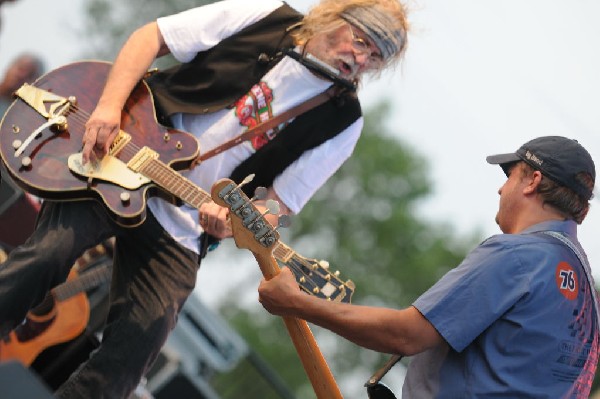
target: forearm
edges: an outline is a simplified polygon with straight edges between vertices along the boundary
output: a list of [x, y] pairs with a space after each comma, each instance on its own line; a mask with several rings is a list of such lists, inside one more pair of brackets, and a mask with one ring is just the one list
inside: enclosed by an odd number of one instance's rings
[[153, 22], [143, 26], [134, 32], [129, 38], [120, 51], [114, 63], [108, 78], [102, 95], [99, 102], [99, 105], [114, 107], [122, 109], [135, 86], [147, 72], [156, 58], [168, 52], [158, 28], [157, 24]]
[[299, 317], [329, 330], [360, 346], [381, 352], [405, 355], [413, 355], [438, 344], [443, 341], [441, 337], [429, 322], [413, 307], [400, 310], [385, 308], [354, 305], [339, 303], [326, 302], [319, 298], [303, 294], [298, 297], [300, 302], [294, 303], [294, 313]]
[[269, 280], [263, 280], [258, 289], [260, 302], [270, 313], [281, 316], [297, 317], [327, 329], [361, 346], [382, 352], [406, 355], [412, 355], [443, 343], [443, 339], [430, 322], [414, 306], [401, 310], [387, 308], [363, 306], [328, 301], [305, 293], [300, 290], [292, 272], [287, 268], [283, 268], [280, 273]]

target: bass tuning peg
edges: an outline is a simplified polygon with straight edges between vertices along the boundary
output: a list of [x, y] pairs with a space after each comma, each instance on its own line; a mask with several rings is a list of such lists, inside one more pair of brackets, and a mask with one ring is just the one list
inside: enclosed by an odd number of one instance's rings
[[264, 187], [257, 187], [255, 190], [254, 195], [251, 200], [251, 201], [262, 200], [266, 198], [268, 193], [268, 190]]

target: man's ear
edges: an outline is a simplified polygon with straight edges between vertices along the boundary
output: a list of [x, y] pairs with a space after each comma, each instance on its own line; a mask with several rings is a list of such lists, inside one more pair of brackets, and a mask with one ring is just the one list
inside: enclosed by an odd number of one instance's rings
[[528, 183], [524, 189], [524, 194], [534, 194], [537, 192], [537, 188], [540, 184], [542, 179], [542, 173], [539, 171], [534, 171], [531, 175], [525, 178], [526, 179], [528, 180]]

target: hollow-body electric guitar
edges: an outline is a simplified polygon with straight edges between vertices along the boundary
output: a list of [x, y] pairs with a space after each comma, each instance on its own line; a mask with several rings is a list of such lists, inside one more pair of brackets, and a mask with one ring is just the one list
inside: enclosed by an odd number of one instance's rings
[[[9, 107], [0, 125], [0, 156], [8, 172], [23, 189], [44, 199], [57, 200], [96, 199], [105, 205], [109, 215], [118, 223], [125, 226], [140, 225], [146, 218], [146, 200], [148, 196], [158, 195], [172, 202], [183, 201], [197, 208], [207, 202], [212, 202], [210, 195], [176, 171], [191, 167], [199, 154], [198, 141], [189, 133], [167, 128], [157, 123], [153, 99], [147, 84], [143, 80], [135, 87], [125, 105], [121, 121], [121, 129], [108, 154], [98, 163], [82, 164], [80, 151], [86, 123], [102, 92], [111, 64], [97, 61], [86, 61], [69, 64], [54, 70], [43, 76], [32, 85], [24, 85], [16, 93], [17, 100]], [[316, 296], [335, 301], [350, 302], [355, 286], [351, 280], [342, 281], [337, 272], [331, 272], [326, 262], [304, 258], [283, 243], [279, 243], [276, 253], [277, 260], [291, 269], [304, 290]]]
[[[61, 200], [73, 200], [95, 198], [103, 202], [111, 217], [118, 223], [125, 226], [134, 226], [143, 222], [146, 215], [146, 198], [151, 194], [161, 194], [149, 176], [163, 177], [167, 184], [174, 169], [189, 168], [199, 152], [197, 140], [188, 133], [166, 128], [157, 123], [152, 98], [145, 82], [140, 82], [133, 91], [125, 105], [121, 123], [121, 129], [107, 156], [99, 163], [81, 164], [81, 147], [86, 123], [102, 92], [111, 64], [100, 62], [78, 62], [58, 68], [43, 76], [35, 82], [35, 86], [25, 84], [16, 92], [17, 100], [9, 107], [0, 126], [0, 155], [8, 172], [23, 189], [44, 199]], [[185, 187], [173, 187], [175, 192], [180, 194]]]

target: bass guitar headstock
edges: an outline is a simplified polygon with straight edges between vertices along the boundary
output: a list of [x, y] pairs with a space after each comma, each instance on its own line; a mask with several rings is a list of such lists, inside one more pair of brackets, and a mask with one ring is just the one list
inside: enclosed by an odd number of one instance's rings
[[[265, 262], [259, 262], [264, 276], [269, 279], [278, 274], [279, 270], [275, 262], [269, 262], [268, 259], [272, 257], [272, 253], [274, 246], [278, 243], [280, 236], [274, 227], [265, 219], [264, 215], [255, 206], [242, 190], [241, 185], [245, 184], [238, 185], [230, 179], [221, 179], [214, 184], [211, 191], [211, 197], [215, 203], [230, 210], [230, 217], [234, 240], [238, 247], [250, 250], [256, 257], [265, 260]], [[263, 266], [271, 263], [266, 267]], [[251, 177], [245, 179], [251, 179]]]
[[[235, 242], [238, 247], [249, 249], [255, 257], [265, 279], [269, 280], [279, 273], [280, 268], [273, 255], [273, 250], [279, 240], [279, 232], [264, 218], [264, 214], [260, 212], [242, 191], [239, 185], [228, 179], [221, 179], [214, 184], [211, 191], [211, 197], [216, 204], [229, 208], [231, 225]], [[342, 394], [305, 320], [283, 316], [284, 322], [315, 392], [318, 399], [342, 399]], [[288, 223], [282, 223], [282, 216], [277, 224], [281, 227]], [[264, 199], [267, 195], [259, 195]], [[270, 210], [269, 213], [279, 213]], [[267, 191], [263, 189], [263, 194]]]
[[[350, 280], [344, 281], [340, 279], [338, 271], [332, 272], [329, 268], [329, 262], [303, 257], [279, 240], [280, 236], [276, 228], [271, 225], [240, 188], [244, 182], [239, 186], [229, 179], [223, 179], [214, 184], [211, 193], [214, 202], [221, 206], [229, 208], [234, 240], [239, 248], [249, 249], [255, 256], [264, 259], [259, 264], [265, 278], [270, 278], [279, 272], [280, 267], [288, 266], [294, 274], [297, 282], [302, 290], [311, 295], [335, 302], [350, 302], [355, 289], [355, 284]], [[254, 198], [263, 199], [266, 195], [266, 190], [258, 188]], [[287, 227], [290, 221], [282, 216], [279, 220], [279, 227]], [[267, 213], [277, 213], [274, 209]], [[277, 261], [271, 262], [273, 258]]]

